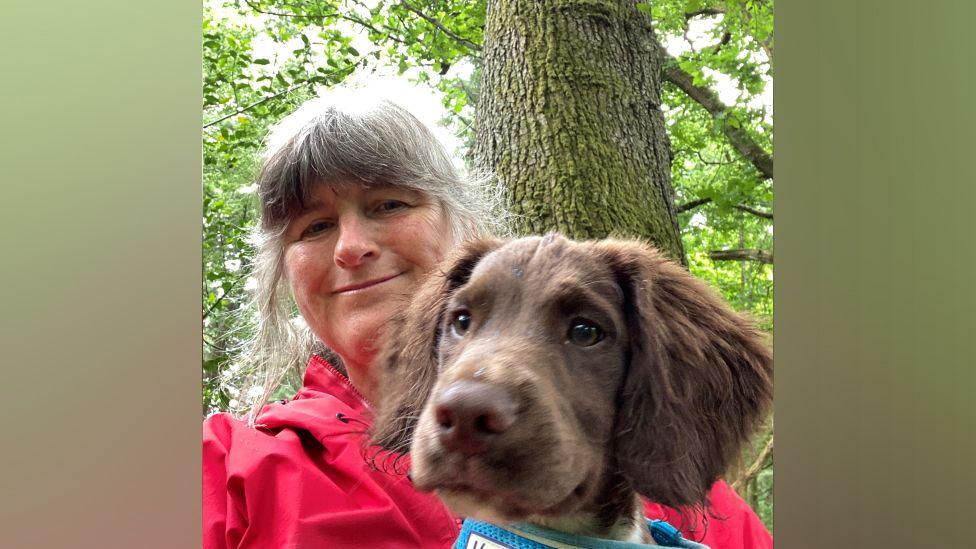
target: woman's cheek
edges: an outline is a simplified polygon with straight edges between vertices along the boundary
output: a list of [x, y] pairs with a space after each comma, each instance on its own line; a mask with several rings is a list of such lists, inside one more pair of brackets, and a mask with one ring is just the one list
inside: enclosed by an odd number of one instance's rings
[[403, 220], [403, 224], [395, 229], [402, 242], [408, 242], [415, 251], [416, 262], [429, 269], [441, 261], [446, 255], [450, 246], [450, 227], [439, 208], [431, 208], [426, 211]]
[[321, 285], [326, 275], [328, 256], [323, 254], [315, 253], [314, 247], [303, 242], [294, 244], [286, 252], [285, 262], [287, 274], [293, 293], [297, 299], [307, 300], [310, 295], [314, 294]]

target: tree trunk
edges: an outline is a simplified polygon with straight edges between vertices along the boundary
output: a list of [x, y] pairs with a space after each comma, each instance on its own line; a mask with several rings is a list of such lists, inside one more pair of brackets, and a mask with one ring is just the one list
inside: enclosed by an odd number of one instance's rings
[[513, 225], [518, 234], [536, 234], [554, 230], [574, 238], [598, 238], [615, 235], [648, 239], [670, 256], [684, 262], [670, 178], [670, 146], [660, 105], [660, 46], [656, 41], [649, 18], [636, 9], [635, 2], [616, 0], [489, 0], [487, 7], [482, 82], [476, 122], [476, 162], [497, 175], [507, 190], [507, 205], [517, 215]]

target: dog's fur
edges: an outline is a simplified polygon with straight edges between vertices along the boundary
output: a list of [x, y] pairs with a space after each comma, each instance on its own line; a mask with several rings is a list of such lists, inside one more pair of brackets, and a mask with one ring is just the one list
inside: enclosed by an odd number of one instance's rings
[[[771, 402], [772, 358], [764, 337], [751, 323], [727, 307], [711, 289], [647, 245], [619, 240], [576, 242], [554, 235], [509, 241], [485, 240], [467, 244], [429, 278], [394, 325], [380, 362], [380, 401], [371, 435], [377, 445], [397, 453], [410, 452], [412, 480], [419, 491], [435, 491], [457, 513], [497, 522], [526, 521], [577, 534], [615, 539], [647, 538], [637, 493], [670, 507], [702, 504], [711, 485], [732, 462]], [[486, 448], [467, 456], [444, 446], [435, 404], [450, 389], [468, 381], [500, 389], [511, 406], [512, 426], [485, 437]], [[566, 334], [580, 318], [602, 327], [603, 339], [590, 347], [571, 343]], [[470, 328], [460, 336], [452, 325], [459, 310], [471, 315]]]

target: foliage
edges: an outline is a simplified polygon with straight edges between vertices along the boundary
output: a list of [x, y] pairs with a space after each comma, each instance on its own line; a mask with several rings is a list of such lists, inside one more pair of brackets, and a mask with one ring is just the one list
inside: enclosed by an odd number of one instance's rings
[[[734, 103], [728, 105], [722, 116], [714, 116], [672, 82], [664, 81], [663, 96], [672, 148], [672, 176], [678, 205], [705, 200], [709, 201], [678, 215], [691, 272], [715, 286], [736, 309], [751, 313], [764, 329], [772, 333], [773, 295], [773, 265], [750, 261], [714, 261], [708, 251], [730, 249], [756, 249], [772, 252], [772, 219], [745, 212], [741, 206], [772, 214], [773, 181], [765, 177], [751, 161], [733, 147], [722, 130], [727, 124], [743, 130], [763, 151], [772, 152], [773, 120], [769, 107], [758, 100], [773, 75], [771, 60], [773, 53], [773, 2], [756, 0], [701, 1], [697, 0], [661, 0], [648, 4], [661, 42], [687, 42], [684, 54], [675, 57], [680, 68], [693, 77], [695, 84], [713, 88], [719, 78], [732, 81], [738, 94]], [[772, 452], [763, 453], [767, 445], [772, 446], [772, 421], [741, 458], [746, 468], [758, 464], [738, 489], [772, 532], [772, 492], [773, 480]], [[693, 27], [706, 28], [699, 40], [691, 36]], [[737, 474], [745, 476], [747, 468]]]
[[[262, 141], [269, 127], [322, 86], [330, 86], [379, 63], [388, 64], [440, 93], [447, 113], [444, 121], [471, 147], [477, 103], [486, 0], [310, 0], [211, 0], [203, 12], [203, 118], [204, 186], [203, 230], [204, 413], [227, 409], [240, 398], [238, 382], [226, 376], [233, 352], [248, 337], [250, 328], [240, 312], [247, 304], [248, 275], [253, 253], [246, 238], [256, 216], [253, 185]], [[674, 83], [665, 79], [662, 97], [672, 149], [672, 177], [678, 205], [701, 203], [678, 215], [691, 272], [713, 285], [738, 309], [752, 313], [768, 331], [772, 329], [772, 265], [750, 261], [716, 261], [708, 252], [726, 249], [772, 250], [772, 220], [749, 212], [772, 212], [772, 178], [758, 170], [754, 161], [729, 143], [728, 129], [738, 130], [768, 155], [773, 149], [773, 127], [770, 107], [759, 100], [773, 75], [773, 2], [769, 0], [656, 0], [638, 4], [638, 8], [652, 16], [659, 41], [669, 46], [672, 62], [698, 86], [713, 89], [727, 81], [738, 94], [719, 112], [711, 112]], [[771, 456], [760, 472], [741, 489], [771, 528]], [[771, 436], [771, 426], [742, 461], [752, 463]]]
[[204, 338], [203, 369], [203, 412], [229, 409], [237, 395], [237, 385], [224, 378], [232, 356], [249, 334], [247, 326], [238, 314], [247, 303], [246, 289], [253, 251], [248, 244], [249, 231], [256, 217], [252, 183], [257, 169], [260, 144], [270, 125], [311, 94], [305, 88], [311, 72], [315, 82], [329, 82], [308, 58], [299, 56], [279, 64], [254, 55], [255, 40], [261, 35], [254, 26], [220, 16], [206, 8], [203, 26], [203, 146], [204, 168], [203, 195], [203, 283], [202, 290]]

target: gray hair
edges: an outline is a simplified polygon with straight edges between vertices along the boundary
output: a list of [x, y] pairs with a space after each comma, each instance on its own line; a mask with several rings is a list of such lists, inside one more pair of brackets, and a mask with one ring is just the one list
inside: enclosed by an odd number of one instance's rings
[[[251, 373], [252, 387], [264, 388], [250, 408], [248, 423], [253, 426], [257, 414], [289, 373], [301, 374], [312, 352], [335, 361], [336, 357], [312, 332], [295, 310], [285, 275], [284, 260], [285, 245], [284, 234], [290, 221], [304, 208], [316, 185], [389, 185], [405, 187], [425, 194], [440, 203], [449, 223], [453, 244], [483, 236], [506, 234], [506, 217], [500, 191], [487, 176], [459, 177], [445, 149], [426, 126], [403, 108], [385, 99], [366, 96], [358, 90], [310, 100], [280, 122], [269, 134], [266, 153], [257, 183], [262, 218], [252, 237], [256, 250], [254, 269], [256, 286], [251, 314], [255, 316], [254, 334], [237, 366]], [[333, 362], [341, 370], [343, 365]]]

